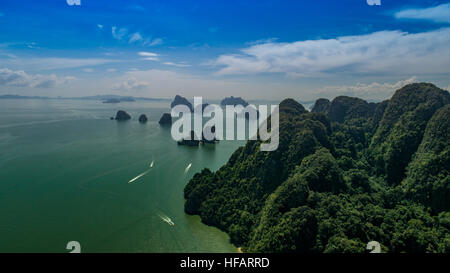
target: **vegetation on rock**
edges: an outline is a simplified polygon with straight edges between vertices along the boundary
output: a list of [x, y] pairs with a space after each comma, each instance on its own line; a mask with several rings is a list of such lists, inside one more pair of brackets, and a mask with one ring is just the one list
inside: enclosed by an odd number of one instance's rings
[[190, 214], [199, 214], [204, 223], [218, 227], [229, 234], [232, 242], [249, 252], [335, 252], [350, 253], [365, 252], [365, 246], [370, 241], [378, 241], [385, 252], [450, 252], [450, 127], [450, 96], [448, 92], [426, 83], [408, 85], [397, 91], [391, 99], [380, 103], [368, 103], [358, 98], [338, 97], [332, 101], [318, 100], [311, 113], [307, 112], [302, 105], [291, 99], [284, 100], [280, 105], [280, 144], [278, 150], [271, 152], [259, 151], [259, 141], [250, 141], [235, 151], [226, 165], [214, 173], [207, 169], [194, 175], [185, 188], [185, 211]]

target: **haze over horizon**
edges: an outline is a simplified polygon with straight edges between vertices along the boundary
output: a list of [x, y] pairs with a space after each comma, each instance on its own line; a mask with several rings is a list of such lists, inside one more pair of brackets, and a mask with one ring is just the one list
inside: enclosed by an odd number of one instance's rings
[[381, 6], [369, 6], [365, 0], [325, 1], [229, 1], [223, 2], [201, 1], [105, 1], [81, 0], [81, 6], [70, 6], [63, 0], [55, 2], [30, 1], [5, 1], [0, 4], [0, 95], [13, 94], [25, 96], [76, 97], [109, 94], [138, 97], [167, 98], [180, 94], [190, 99], [195, 96], [217, 99], [232, 95], [250, 99], [278, 100], [289, 97], [305, 101], [321, 97], [333, 98], [339, 95], [357, 96], [369, 100], [382, 100], [390, 97], [396, 89], [413, 82], [431, 82], [444, 89], [450, 90], [450, 1], [381, 1]]

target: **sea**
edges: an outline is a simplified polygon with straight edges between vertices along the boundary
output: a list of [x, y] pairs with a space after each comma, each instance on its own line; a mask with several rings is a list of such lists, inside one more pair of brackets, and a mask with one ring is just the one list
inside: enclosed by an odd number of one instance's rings
[[[162, 127], [157, 123], [162, 114], [170, 111], [170, 101], [140, 101], [109, 104], [94, 100], [60, 99], [0, 99], [0, 252], [39, 252], [66, 253], [74, 250], [70, 242], [76, 242], [79, 252], [144, 252], [157, 253], [204, 252], [233, 253], [238, 250], [230, 242], [227, 234], [215, 228], [202, 224], [199, 216], [185, 215], [183, 189], [194, 174], [205, 168], [216, 170], [226, 163], [232, 153], [245, 141], [222, 141], [214, 145], [209, 144], [198, 147], [179, 146], [171, 137], [170, 127]], [[132, 116], [132, 120], [121, 122], [109, 119], [119, 110], [124, 110]], [[149, 121], [145, 124], [138, 123], [138, 117], [142, 114], [148, 115]]]

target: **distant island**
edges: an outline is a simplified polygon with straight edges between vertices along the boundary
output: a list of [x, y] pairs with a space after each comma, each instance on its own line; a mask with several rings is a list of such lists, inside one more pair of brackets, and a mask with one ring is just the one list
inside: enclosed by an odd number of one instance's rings
[[37, 96], [25, 96], [15, 95], [8, 94], [4, 95], [0, 95], [0, 99], [50, 99], [49, 97]]
[[122, 102], [118, 99], [109, 99], [105, 101], [102, 102], [105, 103], [110, 103], [113, 104]]
[[116, 103], [116, 101], [122, 102], [143, 101], [171, 101], [167, 98], [156, 98], [136, 97], [130, 96], [108, 95], [97, 95], [93, 96], [73, 97], [57, 97], [35, 96], [24, 96], [18, 95], [7, 94], [3, 95], [0, 95], [0, 99], [50, 99], [73, 100], [94, 100], [101, 101], [107, 103]]
[[236, 97], [230, 96], [232, 97], [227, 97], [222, 100], [221, 103], [222, 106], [229, 105], [234, 105], [232, 106], [241, 105], [245, 107], [249, 105], [248, 102], [247, 102], [240, 97]]
[[115, 120], [120, 121], [125, 121], [131, 119], [131, 116], [126, 112], [122, 110], [119, 110], [116, 115]]
[[[76, 97], [72, 98], [64, 98], [66, 99], [70, 99], [91, 100], [98, 100], [107, 103], [127, 102], [142, 101], [169, 101], [169, 99], [165, 98], [156, 98], [136, 97], [130, 96], [110, 95], [97, 95], [93, 96]], [[111, 101], [112, 102], [107, 102], [107, 101]]]
[[310, 112], [294, 99], [286, 99], [279, 104], [280, 122], [280, 145], [276, 151], [264, 152], [259, 149], [260, 141], [249, 141], [234, 152], [227, 163], [215, 172], [205, 169], [194, 175], [184, 189], [186, 213], [200, 215], [202, 222], [220, 228], [228, 233], [233, 244], [242, 247], [244, 252], [264, 252], [365, 253], [367, 242], [378, 241], [382, 252], [406, 253], [449, 253], [450, 215], [450, 93], [429, 83], [409, 84], [396, 91], [392, 98], [379, 103], [371, 103], [359, 98], [340, 96], [332, 100], [319, 99]]
[[179, 95], [176, 95], [174, 99], [171, 104], [171, 108], [173, 108], [178, 105], [185, 105], [189, 108], [192, 113], [194, 110], [192, 105], [186, 98]]
[[122, 98], [111, 98], [104, 101], [103, 102], [103, 103], [107, 103], [116, 104], [122, 102], [134, 102], [135, 100], [133, 98], [129, 97], [126, 97]]

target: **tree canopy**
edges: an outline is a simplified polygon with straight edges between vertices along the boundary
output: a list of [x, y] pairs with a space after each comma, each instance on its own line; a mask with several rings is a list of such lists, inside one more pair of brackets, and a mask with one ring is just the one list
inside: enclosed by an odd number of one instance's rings
[[260, 151], [258, 141], [251, 141], [234, 152], [227, 164], [215, 172], [205, 169], [190, 180], [185, 189], [185, 212], [192, 214], [199, 214], [203, 222], [228, 232], [232, 242], [249, 252], [328, 252], [353, 253], [366, 252], [365, 246], [370, 241], [379, 241], [384, 252], [450, 252], [450, 144], [450, 94], [429, 83], [409, 84], [397, 91], [390, 100], [378, 103], [368, 103], [362, 99], [340, 96], [331, 101], [323, 99], [318, 100], [311, 113], [293, 99], [284, 100], [280, 105], [280, 144], [278, 150], [271, 152]]

